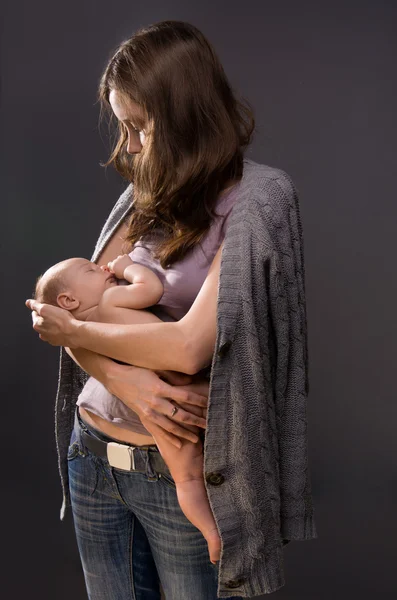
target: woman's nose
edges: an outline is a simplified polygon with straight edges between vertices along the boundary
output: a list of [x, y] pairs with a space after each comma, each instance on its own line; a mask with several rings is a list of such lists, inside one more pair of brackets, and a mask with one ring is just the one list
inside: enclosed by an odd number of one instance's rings
[[141, 144], [139, 136], [129, 134], [128, 138], [127, 151], [129, 154], [133, 154], [141, 152], [142, 148], [142, 144]]

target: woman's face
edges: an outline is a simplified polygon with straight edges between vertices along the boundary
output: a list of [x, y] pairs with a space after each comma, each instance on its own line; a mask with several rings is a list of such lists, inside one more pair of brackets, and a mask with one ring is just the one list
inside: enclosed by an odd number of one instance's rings
[[140, 152], [145, 141], [145, 131], [139, 129], [136, 125], [137, 122], [142, 122], [144, 116], [142, 110], [139, 105], [125, 97], [116, 90], [112, 89], [109, 95], [109, 101], [113, 111], [118, 120], [124, 124], [128, 131], [128, 139], [127, 152], [130, 154], [135, 154]]

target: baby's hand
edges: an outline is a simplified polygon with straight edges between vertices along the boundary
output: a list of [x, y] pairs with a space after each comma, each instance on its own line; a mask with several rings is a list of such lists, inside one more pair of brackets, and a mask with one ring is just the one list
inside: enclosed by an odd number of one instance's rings
[[125, 254], [124, 255], [120, 255], [114, 260], [108, 263], [108, 266], [111, 272], [115, 274], [117, 278], [122, 279], [124, 278], [124, 270], [133, 263], [129, 255]]

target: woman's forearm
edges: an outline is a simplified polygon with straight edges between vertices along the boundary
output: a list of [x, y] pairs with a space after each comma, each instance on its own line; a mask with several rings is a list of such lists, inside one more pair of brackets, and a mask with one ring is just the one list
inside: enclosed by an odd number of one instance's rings
[[[94, 352], [140, 367], [159, 370], [173, 370], [189, 374], [195, 374], [200, 368], [197, 353], [197, 347], [189, 334], [189, 328], [180, 322], [164, 322], [133, 325], [125, 324], [121, 325], [95, 322], [78, 322], [73, 337], [73, 345]], [[211, 358], [206, 356], [208, 363]]]
[[76, 348], [72, 350], [69, 348], [65, 347], [65, 350], [74, 361], [87, 373], [99, 381], [107, 388], [109, 384], [109, 380], [108, 376], [112, 373], [112, 366], [114, 366], [114, 362], [104, 356], [83, 348]]

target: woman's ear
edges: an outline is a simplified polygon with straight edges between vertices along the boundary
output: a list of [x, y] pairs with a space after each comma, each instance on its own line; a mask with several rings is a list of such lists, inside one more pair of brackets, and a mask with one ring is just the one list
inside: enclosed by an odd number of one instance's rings
[[57, 302], [58, 306], [69, 311], [72, 311], [76, 309], [80, 306], [80, 303], [78, 299], [74, 297], [74, 295], [70, 292], [63, 292], [57, 295]]

